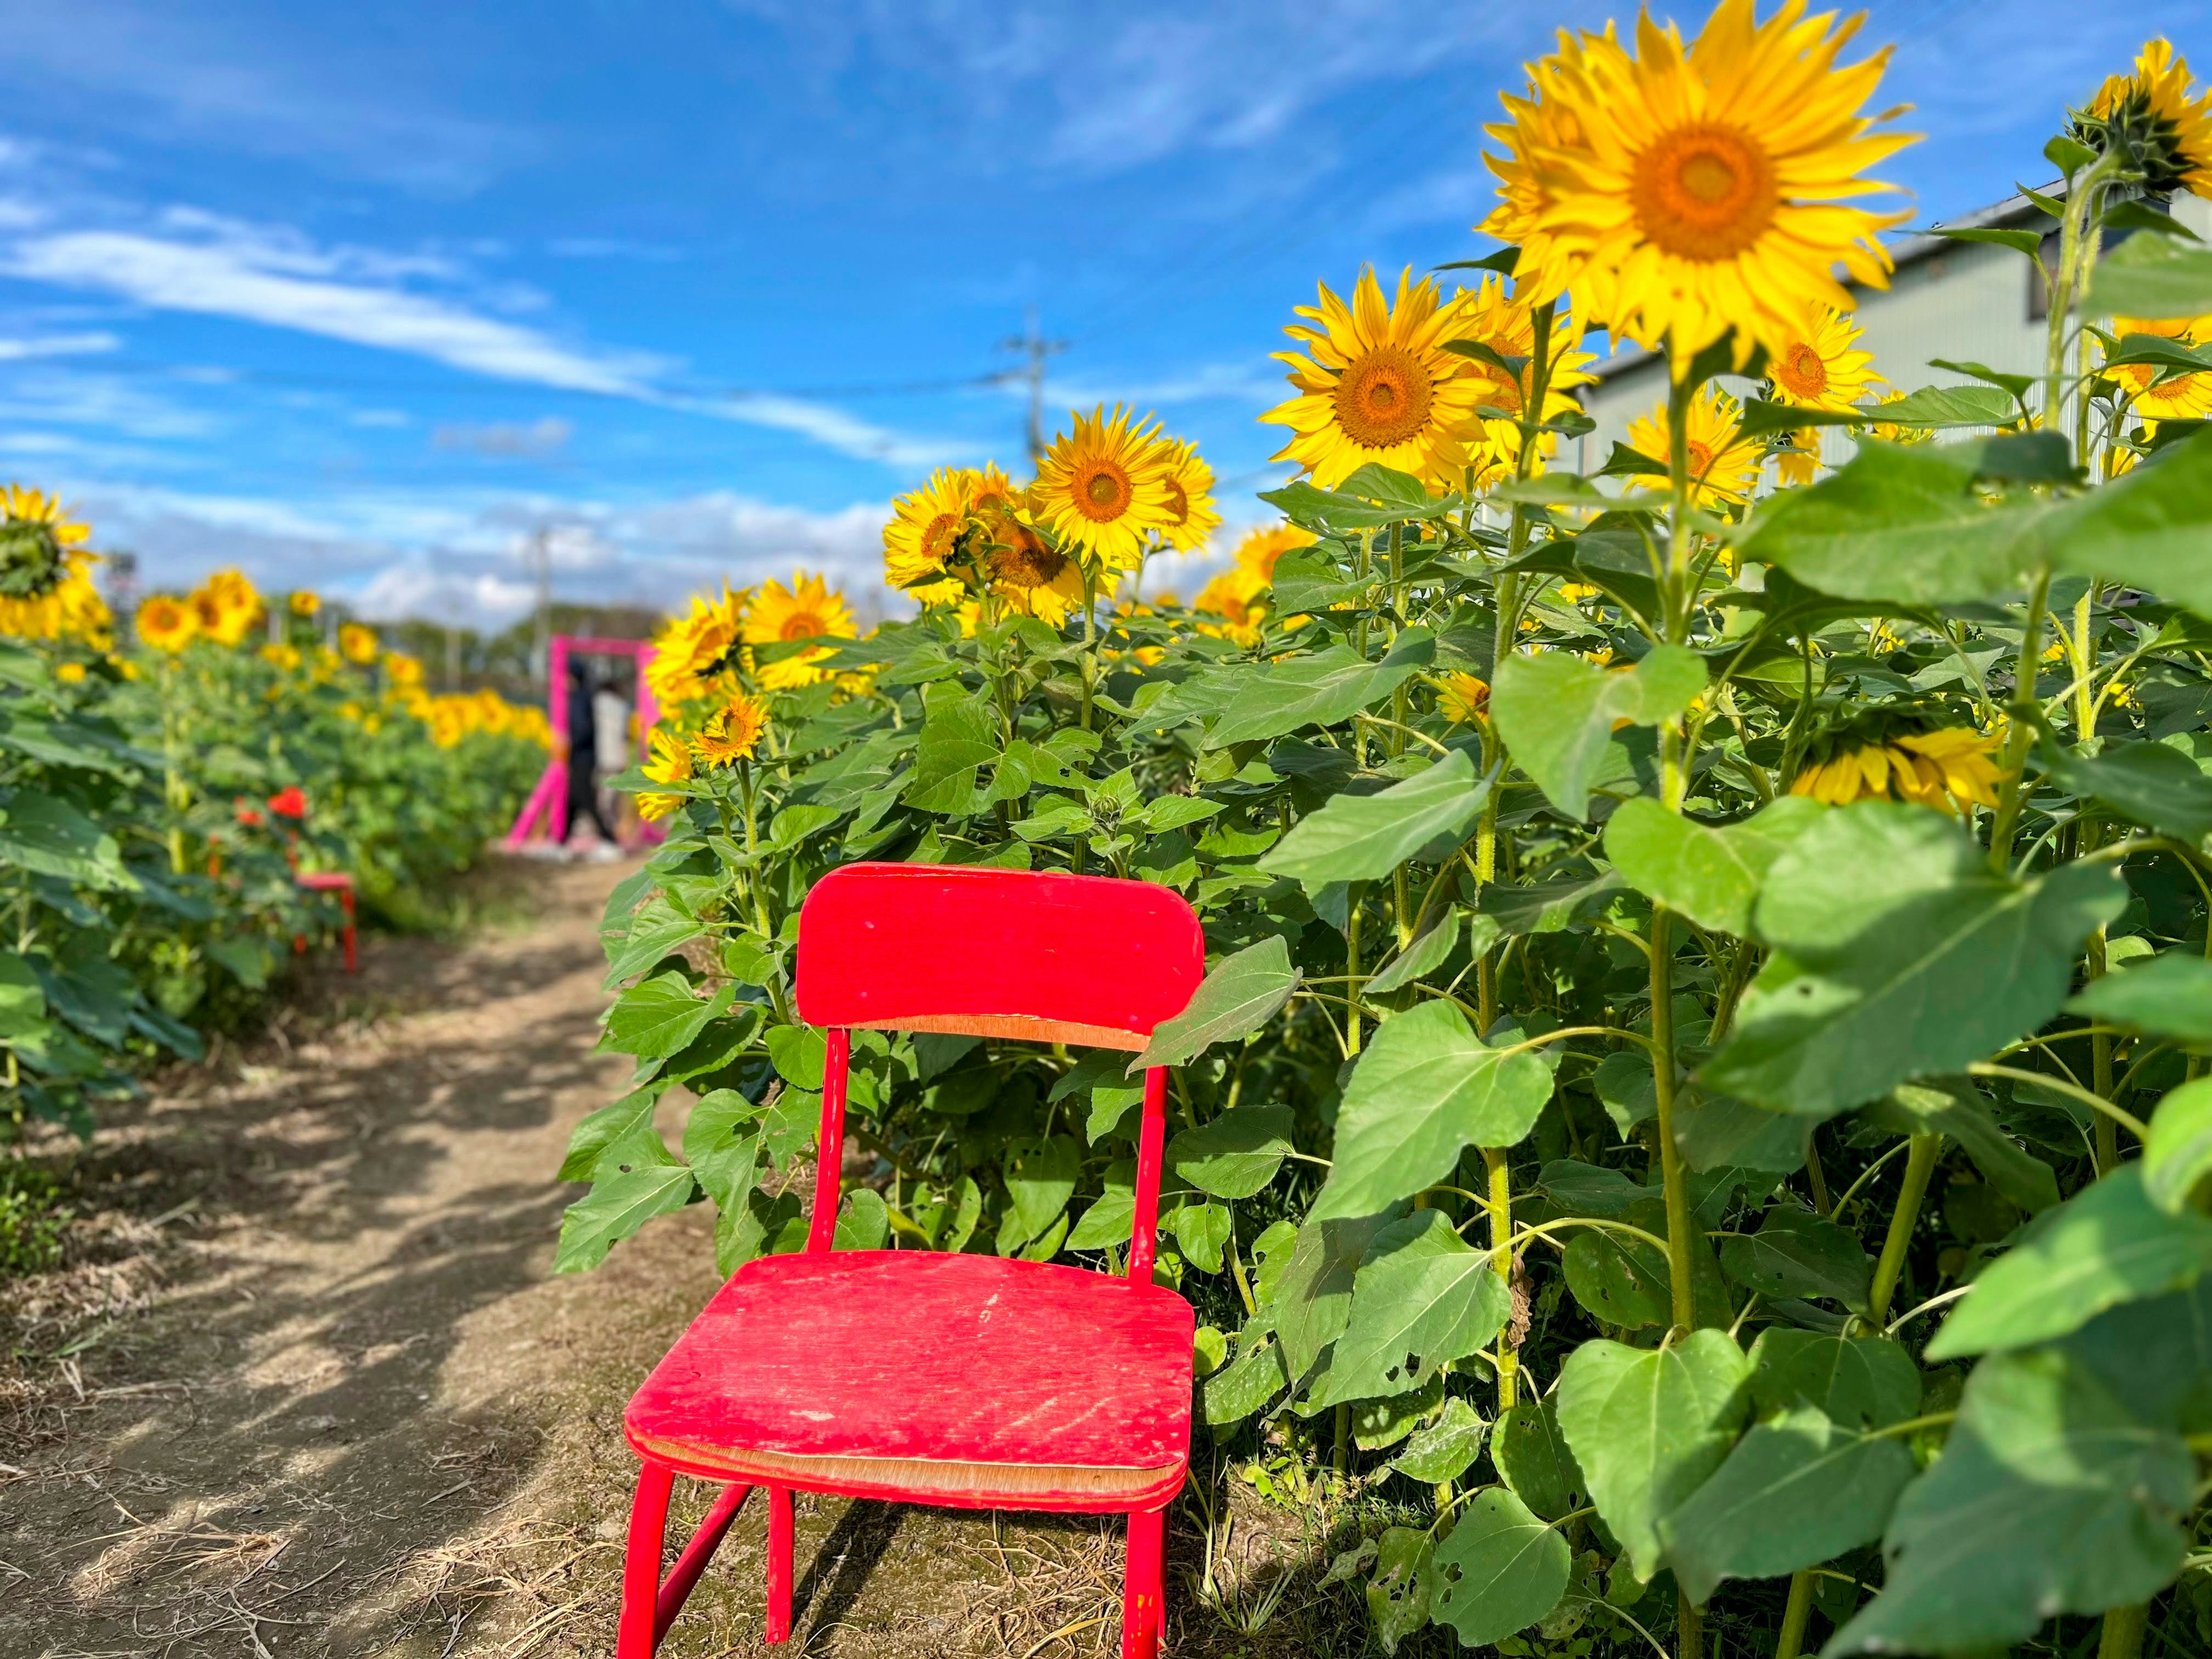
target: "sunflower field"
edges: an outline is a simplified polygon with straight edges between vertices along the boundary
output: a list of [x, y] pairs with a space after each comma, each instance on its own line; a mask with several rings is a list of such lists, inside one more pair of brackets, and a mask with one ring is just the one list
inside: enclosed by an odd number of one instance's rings
[[134, 618], [135, 647], [122, 645], [94, 579], [87, 532], [43, 492], [10, 486], [0, 532], [0, 908], [14, 931], [0, 957], [0, 1139], [15, 1139], [29, 1118], [54, 1119], [88, 1133], [98, 1101], [128, 1092], [143, 1064], [167, 1054], [198, 1056], [203, 1029], [236, 1020], [270, 992], [285, 958], [337, 925], [336, 899], [301, 890], [297, 877], [322, 870], [350, 872], [365, 908], [404, 925], [427, 920], [424, 884], [465, 868], [507, 821], [543, 766], [550, 734], [542, 712], [513, 707], [494, 692], [434, 696], [414, 659], [380, 650], [372, 629], [348, 622], [327, 642], [319, 596], [302, 589], [271, 610], [241, 573], [220, 571], [189, 596], [148, 598]]
[[[1201, 1414], [1226, 1477], [1330, 1522], [1328, 1582], [1358, 1585], [1384, 1650], [1758, 1652], [2203, 1651], [2212, 1638], [2212, 255], [2164, 211], [2176, 190], [2212, 193], [2212, 98], [2158, 40], [2051, 139], [2040, 229], [1962, 231], [2034, 260], [2051, 302], [2045, 368], [1937, 387], [1859, 349], [1843, 282], [1884, 284], [1881, 162], [1910, 140], [1874, 107], [1883, 57], [1851, 59], [1835, 16], [1724, 0], [1693, 40], [1660, 26], [1563, 35], [1492, 128], [1497, 252], [1320, 295], [1290, 324], [1280, 512], [1188, 606], [1138, 585], [1220, 525], [1204, 461], [1126, 410], [1076, 416], [1024, 485], [994, 469], [939, 473], [885, 530], [886, 576], [920, 611], [864, 638], [818, 581], [702, 599], [666, 632], [654, 671], [668, 714], [633, 786], [671, 837], [609, 903], [607, 1048], [635, 1057], [630, 1090], [575, 1132], [558, 1266], [586, 1269], [654, 1215], [711, 1202], [720, 1267], [799, 1246], [825, 1047], [791, 1006], [798, 907], [825, 870], [861, 858], [1091, 872], [1167, 883], [1196, 906], [1210, 946], [1206, 984], [1137, 1060], [936, 1036], [856, 1032], [840, 1247], [982, 1251], [1115, 1267], [1128, 1232], [1141, 1068], [1175, 1066], [1158, 1273], [1198, 1306]], [[1666, 397], [1592, 472], [1566, 471], [1597, 331], [1664, 356]], [[1211, 1543], [1193, 1593], [1249, 1632], [1267, 1620], [1214, 1581]], [[688, 1098], [674, 1146], [655, 1115]]]

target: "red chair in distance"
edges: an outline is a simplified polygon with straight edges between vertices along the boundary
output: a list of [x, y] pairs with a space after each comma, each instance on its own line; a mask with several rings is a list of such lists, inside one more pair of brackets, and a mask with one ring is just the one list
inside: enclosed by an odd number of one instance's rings
[[[337, 893], [343, 918], [341, 933], [345, 972], [355, 975], [358, 970], [356, 892], [353, 876], [344, 872], [311, 872], [295, 873], [295, 884], [303, 890]], [[304, 939], [295, 939], [295, 949], [305, 950]]]
[[[799, 1017], [827, 1031], [815, 1200], [805, 1252], [758, 1259], [737, 1271], [656, 1368], [627, 1407], [624, 1432], [642, 1461], [629, 1534], [617, 1659], [649, 1659], [754, 1486], [768, 1491], [767, 1641], [791, 1634], [793, 1490], [949, 1506], [1127, 1514], [1122, 1648], [1124, 1659], [1153, 1659], [1162, 1622], [1166, 1509], [1188, 1473], [1194, 1316], [1187, 1302], [1152, 1281], [1167, 1078], [1164, 1067], [1146, 1072], [1127, 1276], [1025, 1260], [914, 1250], [833, 1251], [853, 1029], [970, 1035], [1135, 1051], [1188, 1003], [1203, 975], [1203, 940], [1193, 911], [1173, 890], [1146, 883], [1054, 873], [860, 863], [818, 881], [801, 908], [795, 980]], [[660, 1572], [672, 1482], [680, 1474], [724, 1487], [664, 1581]]]

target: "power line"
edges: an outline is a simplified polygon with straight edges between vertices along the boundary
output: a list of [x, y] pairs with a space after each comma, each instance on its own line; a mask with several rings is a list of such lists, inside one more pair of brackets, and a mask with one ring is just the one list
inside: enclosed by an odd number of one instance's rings
[[1039, 465], [1045, 449], [1042, 419], [1046, 362], [1050, 356], [1066, 351], [1070, 343], [1065, 339], [1044, 340], [1039, 331], [1039, 309], [1033, 304], [1026, 308], [1024, 334], [1001, 341], [1000, 349], [1023, 351], [1026, 359], [1023, 368], [1007, 372], [1001, 380], [1026, 379], [1029, 389], [1027, 441], [1032, 470]]

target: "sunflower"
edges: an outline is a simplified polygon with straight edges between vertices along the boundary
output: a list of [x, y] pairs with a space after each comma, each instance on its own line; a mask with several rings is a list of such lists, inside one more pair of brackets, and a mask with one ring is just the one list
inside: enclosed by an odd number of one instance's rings
[[1794, 335], [1771, 348], [1767, 369], [1776, 400], [1796, 407], [1848, 413], [1881, 380], [1872, 368], [1873, 355], [1855, 348], [1863, 331], [1854, 326], [1846, 315], [1830, 305], [1811, 307]]
[[1490, 693], [1488, 684], [1471, 672], [1454, 672], [1441, 678], [1437, 683], [1437, 708], [1452, 724], [1474, 726], [1485, 714]]
[[[858, 632], [851, 612], [842, 596], [829, 590], [824, 578], [795, 570], [790, 590], [771, 579], [754, 594], [741, 617], [741, 633], [746, 644], [759, 645], [829, 637], [854, 639]], [[766, 664], [759, 670], [759, 683], [769, 689], [789, 689], [826, 678], [829, 672], [813, 665], [834, 654], [836, 647], [816, 646]]]
[[710, 682], [732, 663], [741, 648], [739, 617], [749, 596], [744, 590], [733, 594], [725, 586], [717, 601], [695, 596], [689, 613], [669, 619], [658, 634], [644, 671], [647, 687], [661, 705], [672, 707], [710, 695]]
[[[2147, 420], [2200, 419], [2212, 414], [2212, 372], [2170, 374], [2160, 380], [2159, 367], [2152, 364], [2128, 364], [2100, 369], [2102, 375], [2121, 384], [2130, 395], [2132, 410]], [[2212, 343], [2212, 315], [2191, 319], [2154, 320], [2114, 317], [2111, 332], [2123, 340], [2131, 335], [2148, 335], [2174, 341], [2185, 348]]]
[[1370, 461], [1433, 483], [1457, 484], [1471, 460], [1466, 441], [1479, 434], [1474, 410], [1489, 399], [1491, 389], [1473, 361], [1443, 349], [1462, 332], [1464, 295], [1444, 302], [1432, 278], [1413, 283], [1409, 267], [1401, 276], [1395, 304], [1387, 304], [1370, 268], [1360, 273], [1349, 308], [1324, 284], [1316, 306], [1295, 307], [1310, 323], [1287, 325], [1285, 331], [1311, 354], [1278, 352], [1298, 394], [1261, 417], [1263, 422], [1291, 427], [1295, 435], [1272, 460], [1297, 463], [1318, 488], [1332, 489]]
[[1058, 628], [1081, 603], [1084, 591], [1081, 568], [1076, 559], [1053, 545], [1040, 532], [1009, 514], [999, 520], [994, 530], [994, 539], [984, 556], [984, 568], [994, 591], [1013, 604], [1015, 608]]
[[1189, 441], [1163, 438], [1160, 442], [1167, 461], [1169, 520], [1160, 533], [1168, 545], [1182, 552], [1191, 552], [1203, 546], [1222, 521], [1212, 495], [1215, 476]]
[[76, 636], [103, 648], [110, 637], [112, 619], [88, 574], [96, 556], [80, 545], [88, 534], [86, 526], [67, 520], [58, 499], [22, 486], [6, 486], [0, 493], [0, 633], [15, 637], [54, 639]]
[[2176, 56], [2169, 41], [2158, 37], [2144, 44], [2130, 75], [2108, 76], [2093, 100], [2088, 112], [2075, 112], [2069, 125], [2072, 137], [2098, 150], [2122, 149], [2147, 192], [2161, 196], [2183, 188], [2202, 197], [2212, 195], [2212, 90], [2194, 90], [2186, 60]]
[[1784, 434], [1787, 441], [1774, 452], [1780, 482], [1785, 485], [1803, 485], [1812, 483], [1820, 467], [1820, 439], [1816, 428], [1797, 428]]
[[378, 655], [379, 643], [375, 632], [365, 624], [349, 622], [341, 625], [338, 633], [339, 650], [346, 659], [357, 665], [367, 665]]
[[294, 590], [289, 596], [287, 605], [291, 615], [302, 618], [312, 618], [319, 613], [321, 605], [320, 596], [313, 590]]
[[690, 744], [691, 758], [698, 765], [710, 769], [726, 767], [751, 757], [768, 724], [768, 703], [762, 698], [741, 693], [726, 702], [712, 715]]
[[165, 595], [155, 595], [143, 603], [137, 611], [135, 626], [140, 639], [149, 647], [173, 654], [181, 652], [191, 641], [198, 629], [193, 611], [180, 601]]
[[1556, 297], [1572, 275], [1584, 288], [1584, 318], [1647, 345], [1665, 342], [1680, 373], [1693, 353], [1736, 329], [1739, 362], [1755, 341], [1778, 350], [1801, 328], [1808, 305], [1851, 303], [1833, 268], [1867, 286], [1885, 287], [1891, 261], [1875, 237], [1909, 216], [1871, 213], [1844, 200], [1887, 187], [1860, 175], [1911, 140], [1857, 112], [1878, 88], [1887, 53], [1839, 69], [1834, 62], [1856, 27], [1829, 12], [1806, 18], [1804, 0], [1789, 0], [1762, 26], [1751, 0], [1721, 0], [1699, 36], [1686, 49], [1674, 28], [1640, 20], [1634, 58], [1615, 42], [1590, 37], [1531, 79], [1553, 89], [1568, 137], [1531, 148], [1526, 159], [1541, 199], [1530, 236], [1541, 279], [1526, 291], [1531, 302]]
[[1601, 34], [1559, 33], [1558, 54], [1527, 66], [1527, 95], [1500, 94], [1510, 120], [1486, 127], [1486, 132], [1508, 152], [1504, 158], [1486, 152], [1483, 159], [1498, 178], [1499, 204], [1476, 229], [1521, 251], [1514, 271], [1516, 295], [1555, 296], [1572, 287], [1577, 294], [1577, 324], [1595, 300], [1582, 259], [1540, 228], [1553, 203], [1553, 192], [1534, 161], [1540, 153], [1575, 150], [1584, 143], [1580, 119], [1564, 95], [1566, 82], [1579, 70], [1583, 58], [1592, 51], [1620, 53], [1613, 22]]
[[[1686, 451], [1692, 502], [1703, 507], [1740, 503], [1746, 500], [1762, 462], [1760, 446], [1740, 435], [1736, 400], [1709, 384], [1691, 398], [1686, 425]], [[1662, 402], [1647, 418], [1630, 423], [1627, 441], [1632, 448], [1664, 467], [1669, 465], [1671, 435], [1668, 409]], [[1646, 478], [1647, 488], [1663, 489], [1668, 487], [1663, 481]]]
[[1073, 434], [1058, 434], [1040, 460], [1036, 479], [1029, 490], [1030, 515], [1061, 544], [1112, 571], [1138, 567], [1152, 532], [1167, 531], [1173, 519], [1167, 452], [1157, 441], [1157, 421], [1133, 424], [1134, 416], [1117, 404], [1109, 418], [1102, 404], [1088, 417], [1074, 413]]
[[1277, 562], [1284, 553], [1316, 544], [1316, 537], [1298, 526], [1285, 524], [1249, 531], [1235, 546], [1233, 556], [1238, 568], [1255, 572], [1263, 582], [1271, 582]]
[[1262, 625], [1270, 611], [1264, 599], [1269, 589], [1269, 580], [1257, 568], [1241, 563], [1212, 579], [1200, 592], [1191, 606], [1194, 611], [1222, 619], [1217, 623], [1200, 622], [1197, 626], [1200, 634], [1229, 640], [1249, 649], [1259, 645], [1262, 635]]
[[[692, 755], [685, 744], [656, 726], [648, 735], [650, 756], [641, 769], [647, 779], [664, 785], [689, 782], [694, 775]], [[641, 792], [635, 798], [640, 816], [651, 822], [664, 818], [677, 810], [685, 798], [682, 795], [655, 792]]]
[[994, 466], [982, 470], [939, 469], [922, 488], [894, 501], [894, 516], [883, 532], [886, 582], [890, 586], [913, 592], [925, 606], [950, 603], [965, 590], [957, 576], [947, 569], [977, 501], [987, 496], [1012, 501], [1012, 488]]
[[[1931, 441], [1934, 429], [1926, 427], [1905, 426], [1876, 420], [1867, 428], [1869, 434], [1881, 441], [1903, 445], [1911, 445]], [[1882, 405], [1900, 401], [1908, 395], [1902, 388], [1893, 388], [1889, 392], [1860, 403], [1859, 409], [1869, 412], [1879, 410]]]
[[297, 647], [284, 643], [272, 642], [262, 646], [258, 654], [264, 662], [283, 672], [295, 672], [302, 665], [303, 657]]
[[404, 686], [421, 685], [424, 677], [423, 666], [419, 659], [407, 654], [397, 652], [386, 652], [383, 656], [382, 664], [387, 677], [395, 684]]
[[[1520, 453], [1522, 418], [1534, 365], [1514, 375], [1494, 364], [1468, 359], [1468, 372], [1479, 387], [1478, 404], [1502, 411], [1502, 415], [1477, 417], [1483, 442], [1474, 464], [1481, 483], [1512, 476]], [[1477, 289], [1460, 295], [1456, 339], [1480, 343], [1507, 360], [1531, 358], [1534, 345], [1534, 319], [1528, 307], [1509, 296], [1503, 277], [1487, 276]], [[1575, 350], [1576, 330], [1565, 317], [1555, 318], [1547, 345], [1547, 388], [1541, 418], [1546, 421], [1581, 410], [1569, 389], [1595, 380], [1583, 369], [1593, 355]], [[1545, 433], [1540, 441], [1540, 454], [1556, 448], [1557, 436]]]
[[1940, 726], [1926, 730], [1844, 731], [1815, 745], [1791, 785], [1790, 793], [1838, 805], [1860, 799], [1889, 799], [1929, 805], [1954, 815], [1972, 805], [1995, 808], [2003, 774], [1990, 757], [2003, 740], [2002, 732], [1984, 734], [1968, 727]]

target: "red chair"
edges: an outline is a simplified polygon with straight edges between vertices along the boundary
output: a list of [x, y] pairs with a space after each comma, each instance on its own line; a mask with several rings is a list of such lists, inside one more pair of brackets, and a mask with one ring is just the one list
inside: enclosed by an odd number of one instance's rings
[[[349, 974], [357, 973], [357, 946], [356, 900], [353, 876], [344, 872], [313, 872], [295, 873], [295, 884], [303, 890], [337, 893], [343, 914], [342, 938], [345, 970]], [[305, 939], [295, 939], [295, 951], [305, 950]]]
[[[646, 1381], [625, 1413], [626, 1437], [643, 1461], [629, 1534], [617, 1659], [649, 1659], [755, 1485], [769, 1492], [767, 1641], [790, 1637], [793, 1492], [799, 1490], [950, 1506], [1128, 1514], [1122, 1655], [1152, 1659], [1162, 1625], [1165, 1508], [1184, 1483], [1188, 1464], [1194, 1316], [1179, 1295], [1152, 1282], [1167, 1072], [1146, 1071], [1127, 1277], [994, 1255], [885, 1250], [833, 1252], [852, 1028], [953, 1033], [1139, 1051], [1157, 1025], [1182, 1012], [1203, 975], [1203, 940], [1192, 910], [1173, 890], [1142, 882], [1024, 872], [861, 864], [835, 871], [816, 884], [801, 910], [796, 975], [800, 1017], [829, 1030], [814, 1206], [805, 1253], [755, 1260], [735, 1273]], [[660, 1575], [667, 1508], [676, 1474], [723, 1483], [723, 1490], [665, 1581]]]

